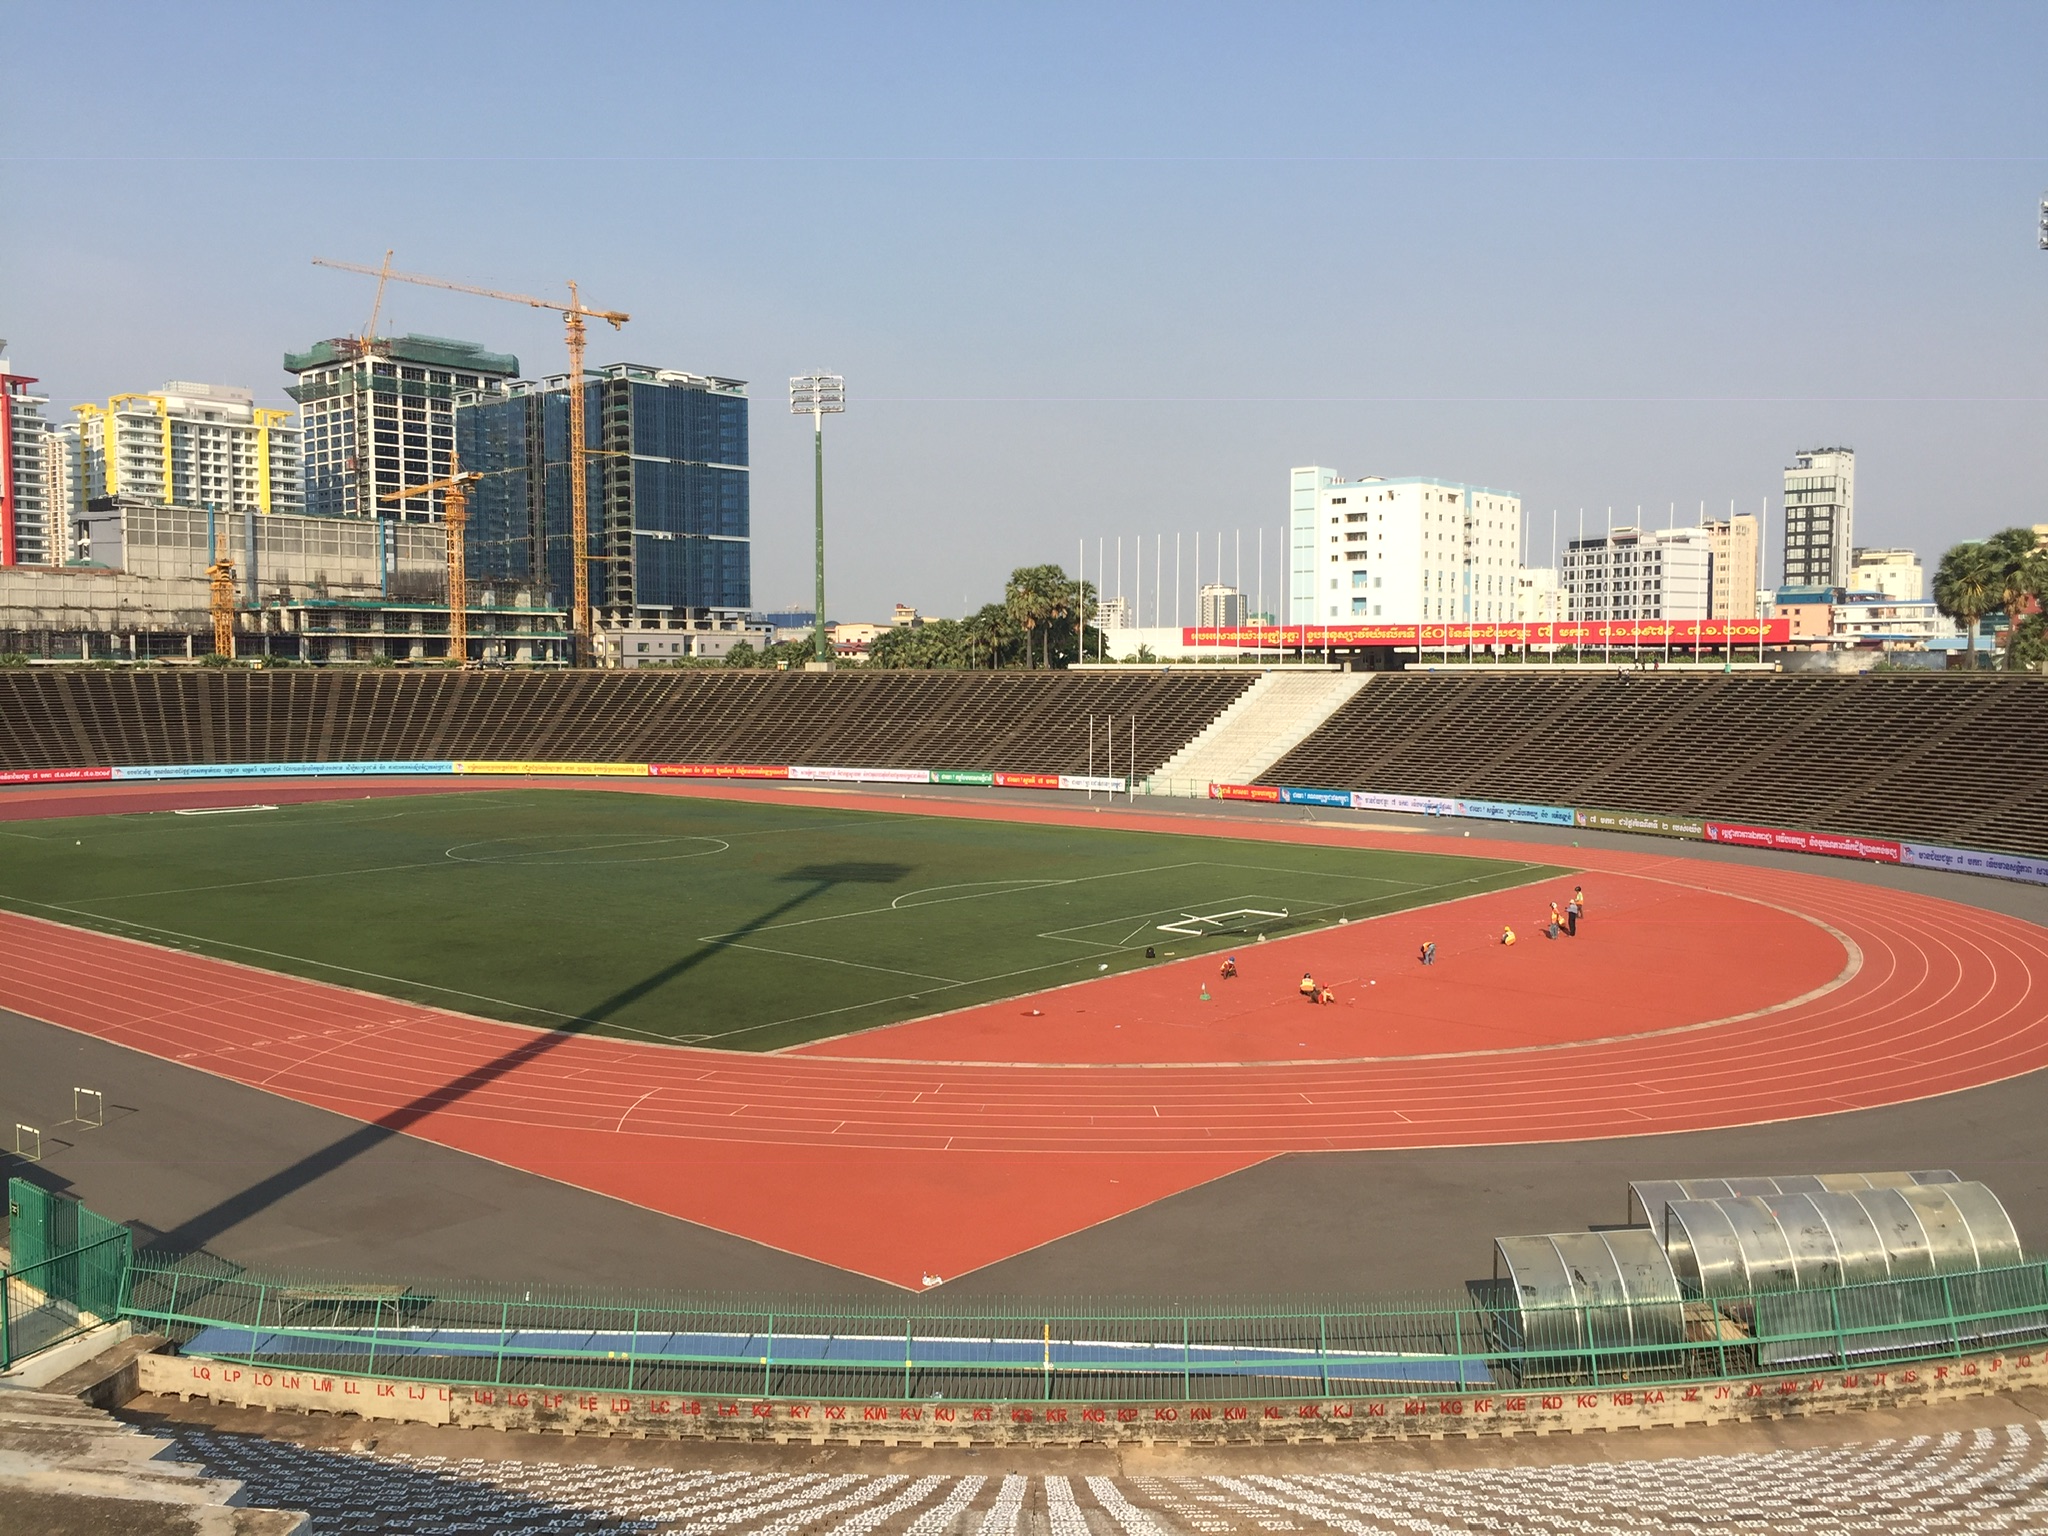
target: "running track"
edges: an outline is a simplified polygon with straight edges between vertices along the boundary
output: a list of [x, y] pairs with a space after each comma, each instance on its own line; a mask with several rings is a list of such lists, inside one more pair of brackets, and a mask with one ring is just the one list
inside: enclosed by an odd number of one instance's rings
[[[1284, 1152], [1560, 1141], [1742, 1125], [1871, 1107], [1974, 1087], [2048, 1066], [2048, 928], [1935, 898], [1813, 874], [1632, 851], [1575, 849], [1570, 856], [1594, 889], [1698, 893], [1701, 911], [1738, 907], [1767, 925], [1726, 946], [1718, 922], [1660, 928], [1659, 966], [1674, 993], [1700, 1000], [1693, 1019], [1636, 1018], [1628, 998], [1588, 985], [1578, 1033], [1458, 1037], [1459, 1049], [1332, 1055], [1327, 1033], [1299, 1060], [1158, 1059], [1150, 1046], [1091, 1051], [1093, 1061], [1045, 1061], [1046, 1024], [1026, 1011], [1117, 1010], [1120, 986], [1133, 1019], [1194, 973], [1170, 966], [790, 1053], [752, 1056], [532, 1031], [0, 913], [0, 1000], [18, 1011], [278, 1094], [904, 1285], [967, 1271]], [[1184, 818], [841, 794], [836, 803], [891, 811], [1189, 832]], [[1232, 823], [1230, 837], [1374, 847], [1413, 846], [1413, 834], [1352, 827]], [[1439, 965], [1557, 964], [1569, 944], [1545, 945], [1529, 922], [1513, 955], [1474, 942]], [[75, 790], [8, 798], [3, 815], [85, 814], [114, 807]], [[774, 799], [788, 790], [634, 783], [628, 791]], [[1290, 950], [1330, 955], [1328, 931], [1261, 947], [1260, 964]], [[1530, 846], [1475, 838], [1457, 851], [1522, 861]], [[1476, 931], [1528, 892], [1490, 895], [1462, 931]], [[364, 795], [368, 786], [317, 785], [291, 798]], [[207, 786], [212, 803], [248, 801], [249, 787]], [[147, 804], [198, 804], [193, 790], [167, 789]], [[145, 808], [125, 789], [119, 809]]]

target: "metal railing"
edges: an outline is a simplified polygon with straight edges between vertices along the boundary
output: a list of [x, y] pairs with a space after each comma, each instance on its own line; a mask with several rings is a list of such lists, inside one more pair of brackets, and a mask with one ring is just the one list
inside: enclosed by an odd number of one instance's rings
[[248, 1273], [205, 1255], [169, 1263], [143, 1257], [130, 1270], [125, 1316], [168, 1333], [191, 1353], [253, 1365], [466, 1385], [785, 1399], [1147, 1402], [1391, 1396], [1733, 1379], [1764, 1374], [1878, 1366], [2048, 1344], [2048, 1267], [2035, 1262], [2003, 1269], [1824, 1289], [1598, 1306], [1522, 1310], [1505, 1284], [1475, 1284], [1466, 1296], [1377, 1301], [952, 1298], [691, 1297], [357, 1281]]
[[125, 1228], [78, 1248], [17, 1267], [0, 1270], [0, 1369], [9, 1368], [18, 1360], [120, 1317], [122, 1290], [130, 1266], [132, 1238]]

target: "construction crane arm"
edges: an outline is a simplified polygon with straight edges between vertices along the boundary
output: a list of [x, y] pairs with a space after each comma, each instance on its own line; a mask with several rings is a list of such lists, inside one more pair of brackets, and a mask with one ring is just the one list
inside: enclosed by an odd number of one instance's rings
[[379, 278], [380, 282], [392, 280], [519, 303], [538, 308], [602, 319], [618, 328], [631, 318], [628, 313], [590, 308], [577, 303], [567, 304], [534, 296], [512, 293], [416, 274], [315, 257], [312, 264]]

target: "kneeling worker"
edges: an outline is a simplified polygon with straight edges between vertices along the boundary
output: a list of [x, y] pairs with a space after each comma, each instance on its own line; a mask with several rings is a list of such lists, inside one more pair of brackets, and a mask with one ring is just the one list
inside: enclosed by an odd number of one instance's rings
[[1511, 926], [1504, 926], [1501, 944], [1506, 947], [1513, 947], [1517, 941], [1516, 935]]
[[1299, 985], [1299, 993], [1312, 1004], [1319, 1002], [1319, 989], [1317, 984], [1310, 973], [1305, 972]]

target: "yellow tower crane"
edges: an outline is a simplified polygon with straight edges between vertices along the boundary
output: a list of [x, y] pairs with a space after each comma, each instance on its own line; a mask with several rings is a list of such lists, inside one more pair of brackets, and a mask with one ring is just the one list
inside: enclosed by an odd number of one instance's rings
[[444, 491], [444, 524], [446, 536], [447, 588], [449, 611], [449, 659], [460, 665], [468, 665], [466, 610], [467, 606], [465, 538], [468, 488], [484, 476], [460, 471], [459, 457], [451, 457], [451, 475], [424, 484], [386, 493], [379, 500], [387, 502]]
[[209, 566], [210, 596], [209, 606], [213, 629], [213, 653], [231, 659], [235, 654], [234, 618], [236, 609], [236, 581], [234, 561], [224, 548], [220, 548]]
[[481, 296], [563, 313], [569, 361], [569, 430], [572, 567], [573, 571], [572, 640], [576, 664], [587, 664], [593, 647], [589, 586], [588, 511], [586, 410], [582, 385], [587, 317], [602, 319], [617, 330], [630, 319], [630, 314], [584, 306], [575, 280], [568, 281], [569, 303], [390, 270], [387, 262], [383, 268], [316, 258], [315, 265], [377, 277], [381, 282], [392, 280]]

